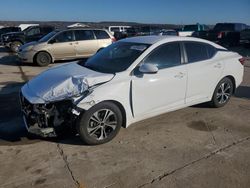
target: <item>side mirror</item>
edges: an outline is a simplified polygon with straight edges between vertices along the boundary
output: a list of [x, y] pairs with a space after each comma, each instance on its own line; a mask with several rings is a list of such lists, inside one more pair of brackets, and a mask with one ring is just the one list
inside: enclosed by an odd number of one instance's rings
[[52, 44], [56, 42], [56, 39], [52, 39], [47, 43]]
[[152, 64], [143, 64], [139, 67], [139, 71], [142, 73], [151, 74], [157, 73], [158, 71], [158, 69], [156, 65]]

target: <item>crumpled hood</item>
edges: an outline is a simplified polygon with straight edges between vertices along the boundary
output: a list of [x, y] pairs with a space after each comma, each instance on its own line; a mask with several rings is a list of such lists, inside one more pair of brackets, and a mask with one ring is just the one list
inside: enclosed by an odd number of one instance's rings
[[114, 77], [114, 74], [107, 74], [93, 71], [75, 63], [69, 63], [64, 65], [63, 65], [48, 69], [48, 70], [40, 74], [36, 77], [31, 80], [22, 87], [21, 91], [25, 98], [30, 102], [34, 104], [45, 103], [62, 100], [68, 98], [82, 94], [85, 91], [90, 87], [95, 85], [109, 81]]

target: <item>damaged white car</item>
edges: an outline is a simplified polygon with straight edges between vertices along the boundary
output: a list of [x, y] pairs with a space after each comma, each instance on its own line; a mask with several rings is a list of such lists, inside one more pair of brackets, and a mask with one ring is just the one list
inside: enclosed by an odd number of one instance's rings
[[138, 121], [164, 113], [192, 105], [209, 101], [215, 107], [220, 107], [226, 104], [235, 90], [243, 80], [243, 67], [244, 59], [236, 53], [231, 52], [216, 44], [202, 39], [179, 37], [145, 36], [125, 39], [113, 44], [99, 52], [85, 62], [79, 62], [71, 63], [52, 68], [42, 73], [24, 85], [21, 90], [20, 99], [25, 123], [29, 132], [47, 136], [55, 136], [61, 130], [66, 127], [76, 130], [84, 142], [88, 144], [100, 144], [112, 140], [122, 127], [126, 128], [131, 124]]

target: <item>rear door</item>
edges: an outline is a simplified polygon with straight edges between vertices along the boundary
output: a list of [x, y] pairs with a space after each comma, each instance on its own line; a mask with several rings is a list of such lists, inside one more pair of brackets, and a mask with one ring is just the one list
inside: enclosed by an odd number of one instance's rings
[[96, 37], [98, 44], [98, 49], [100, 49], [106, 47], [112, 43], [112, 40], [110, 36], [106, 31], [102, 30], [94, 30], [94, 33]]
[[74, 45], [74, 38], [73, 31], [69, 30], [70, 31], [64, 31], [59, 33], [53, 38], [49, 41], [48, 45], [48, 50], [56, 60], [61, 60], [65, 59], [74, 58], [76, 57], [76, 53]]
[[212, 46], [208, 44], [199, 42], [184, 42], [184, 44], [188, 62], [187, 67], [188, 75], [187, 86], [186, 103], [191, 103], [195, 101], [201, 101], [208, 100], [215, 88], [222, 74], [223, 68], [223, 64], [222, 60], [217, 60], [213, 57], [216, 55], [216, 49]]
[[98, 48], [98, 43], [96, 39], [95, 38], [94, 34], [92, 30], [74, 30], [75, 37], [75, 41], [76, 40], [74, 44], [76, 52], [76, 56], [79, 57], [89, 57], [93, 55], [97, 52]]

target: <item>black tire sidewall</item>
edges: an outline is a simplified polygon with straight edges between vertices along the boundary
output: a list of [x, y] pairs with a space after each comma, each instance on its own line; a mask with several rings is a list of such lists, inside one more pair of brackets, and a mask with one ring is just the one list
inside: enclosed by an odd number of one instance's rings
[[[37, 65], [42, 66], [48, 66], [52, 61], [51, 56], [46, 52], [39, 52], [36, 56], [35, 60]], [[45, 56], [49, 58], [49, 61], [45, 63], [42, 63], [40, 60], [41, 57], [42, 59], [42, 56]]]
[[[120, 129], [122, 125], [123, 119], [121, 111], [118, 106], [111, 102], [102, 102], [92, 107], [88, 110], [83, 113], [80, 117], [77, 123], [77, 130], [81, 138], [86, 144], [91, 145], [96, 145], [105, 143], [110, 141], [111, 140], [116, 136]], [[117, 123], [118, 121], [116, 128], [106, 139], [102, 140], [99, 141], [95, 139], [88, 135], [87, 128], [89, 121], [89, 120], [92, 115], [92, 114], [101, 109], [105, 109], [103, 108], [112, 110], [115, 114], [117, 118]]]
[[[227, 78], [223, 78], [217, 85], [213, 94], [213, 97], [211, 103], [212, 106], [217, 108], [222, 107], [228, 103], [233, 93], [233, 85], [232, 81], [229, 78], [225, 77]], [[221, 103], [218, 102], [217, 98], [217, 94], [220, 87], [222, 83], [229, 83], [232, 89], [230, 90], [230, 94], [229, 98], [226, 102], [221, 104]]]

